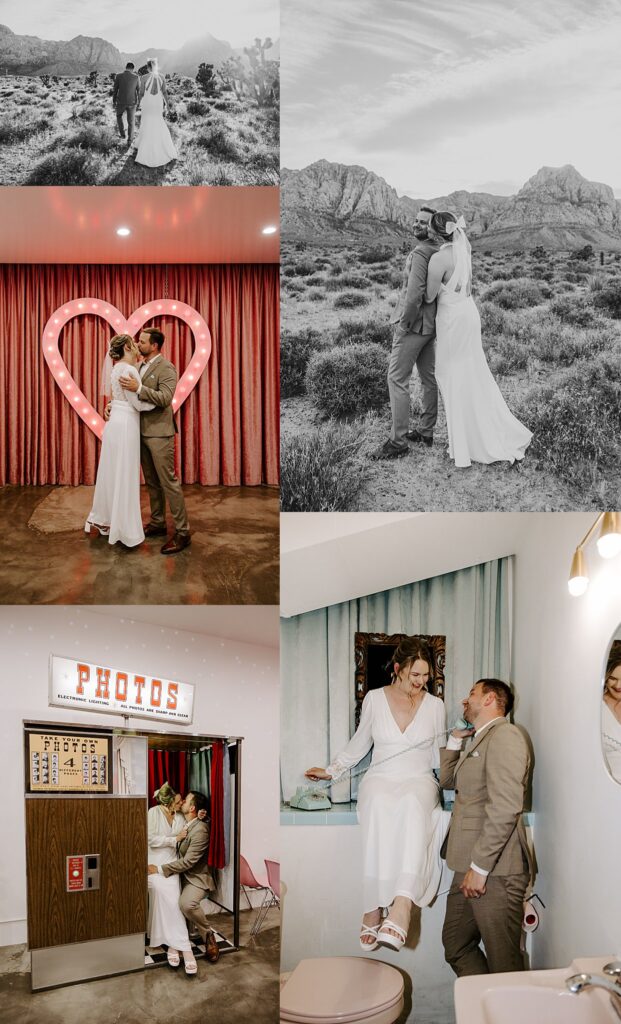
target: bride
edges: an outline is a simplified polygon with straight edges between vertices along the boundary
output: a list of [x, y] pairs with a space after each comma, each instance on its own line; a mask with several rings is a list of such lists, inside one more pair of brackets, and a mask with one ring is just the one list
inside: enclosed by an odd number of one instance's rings
[[[437, 893], [441, 875], [440, 850], [446, 829], [439, 798], [439, 787], [432, 770], [439, 766], [439, 743], [444, 739], [446, 728], [444, 702], [427, 691], [427, 684], [431, 676], [432, 656], [426, 644], [415, 637], [406, 639], [395, 649], [392, 685], [368, 691], [363, 703], [359, 727], [347, 746], [327, 769], [311, 768], [305, 773], [310, 779], [337, 779], [364, 757], [373, 746], [372, 761], [359, 789], [358, 816], [362, 830], [364, 875], [363, 880], [364, 913], [360, 935], [360, 946], [366, 953], [382, 945], [398, 951], [406, 940], [412, 906], [427, 907]], [[389, 908], [389, 915], [382, 921], [382, 908]]]
[[123, 388], [120, 383], [121, 376], [132, 376], [140, 382], [140, 376], [136, 367], [141, 357], [137, 344], [131, 336], [123, 334], [111, 338], [108, 354], [113, 365], [111, 373], [111, 389], [112, 399], [110, 417], [104, 428], [92, 509], [86, 521], [85, 530], [88, 534], [94, 525], [102, 536], [108, 536], [110, 545], [119, 541], [132, 548], [144, 541], [140, 502], [140, 412], [152, 410], [156, 406], [139, 400], [136, 394]]
[[140, 81], [139, 105], [141, 112], [141, 119], [135, 158], [136, 163], [150, 167], [158, 167], [164, 165], [177, 158], [178, 154], [163, 116], [164, 109], [169, 110], [169, 102], [164, 78], [158, 71], [157, 59], [148, 60], [148, 72]]
[[[149, 937], [151, 947], [166, 945], [168, 963], [173, 967], [178, 967], [180, 962], [179, 952], [183, 952], [185, 974], [197, 974], [197, 966], [188, 934], [187, 923], [179, 906], [180, 880], [178, 873], [167, 876], [156, 873], [148, 875], [148, 885], [151, 898]], [[176, 845], [186, 834], [186, 820], [181, 812], [182, 798], [165, 782], [153, 795], [158, 804], [148, 810], [148, 829], [149, 863], [156, 865], [168, 863], [176, 859]]]
[[446, 412], [450, 456], [458, 467], [469, 467], [472, 461], [486, 463], [522, 460], [533, 435], [509, 410], [489, 368], [482, 345], [480, 315], [471, 294], [472, 273], [470, 245], [466, 236], [464, 219], [445, 212], [437, 212], [430, 219], [428, 237], [442, 245], [429, 261], [425, 301], [432, 302], [437, 298], [435, 375]]

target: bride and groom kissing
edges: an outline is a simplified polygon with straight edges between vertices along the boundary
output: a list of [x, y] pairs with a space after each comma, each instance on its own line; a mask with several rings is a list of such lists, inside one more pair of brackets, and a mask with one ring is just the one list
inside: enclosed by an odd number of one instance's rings
[[[471, 247], [466, 235], [464, 218], [423, 206], [418, 212], [413, 230], [417, 243], [406, 259], [401, 290], [391, 321], [394, 333], [388, 372], [388, 383], [392, 420], [391, 436], [371, 455], [377, 459], [395, 458], [409, 454], [408, 440], [431, 448], [438, 410], [438, 388], [445, 408], [448, 437], [448, 454], [457, 467], [468, 467], [474, 462], [487, 464], [499, 461], [513, 463], [522, 459], [533, 435], [509, 410], [489, 368], [482, 345], [480, 316], [472, 295]], [[422, 386], [422, 415], [417, 429], [410, 429], [410, 380], [415, 365], [418, 370]]]
[[[175, 367], [160, 354], [166, 337], [158, 328], [143, 328], [137, 342], [128, 334], [115, 335], [110, 342], [108, 356], [112, 364], [109, 389], [111, 396], [104, 414], [105, 421], [93, 505], [85, 525], [88, 534], [93, 526], [113, 544], [120, 540], [126, 547], [136, 547], [147, 537], [166, 536], [166, 499], [175, 525], [175, 534], [161, 549], [162, 554], [176, 554], [190, 545], [191, 539], [183, 494], [174, 470], [174, 440], [177, 427], [173, 417], [172, 405], [178, 376]], [[140, 466], [149, 492], [151, 519], [143, 529], [140, 506]]]
[[[170, 111], [170, 106], [164, 77], [159, 73], [158, 62], [155, 58], [148, 61], [146, 74], [141, 77], [135, 73], [133, 62], [128, 62], [125, 71], [115, 76], [112, 98], [120, 137], [126, 139], [124, 117], [127, 122], [127, 146], [129, 150], [136, 147], [135, 162], [150, 167], [160, 167], [177, 158], [178, 154], [164, 119], [164, 111]], [[136, 114], [137, 110], [142, 114], [138, 136], [134, 141]]]

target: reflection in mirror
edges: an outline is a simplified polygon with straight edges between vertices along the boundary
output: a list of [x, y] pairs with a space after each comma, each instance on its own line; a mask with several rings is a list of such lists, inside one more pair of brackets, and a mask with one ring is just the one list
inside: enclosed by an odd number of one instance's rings
[[613, 638], [608, 655], [605, 671], [604, 680], [602, 714], [602, 740], [604, 755], [609, 772], [616, 781], [621, 783], [621, 627]]

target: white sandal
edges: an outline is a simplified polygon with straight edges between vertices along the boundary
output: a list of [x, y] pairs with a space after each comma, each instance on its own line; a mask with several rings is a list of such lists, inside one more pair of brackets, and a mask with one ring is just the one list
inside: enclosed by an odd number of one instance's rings
[[[382, 924], [377, 935], [378, 945], [383, 946], [387, 946], [398, 952], [402, 949], [407, 937], [407, 931], [393, 922], [387, 917]], [[390, 929], [398, 934], [396, 935], [390, 934], [384, 929]]]
[[167, 959], [168, 963], [171, 967], [176, 968], [180, 966], [180, 960], [179, 951], [168, 948], [167, 953]]
[[[364, 951], [368, 952], [373, 951], [378, 948], [378, 931], [380, 926], [379, 924], [375, 926], [367, 926], [363, 925], [361, 928], [359, 939], [360, 948]], [[368, 935], [373, 936], [375, 941], [373, 942], [366, 943], [362, 941], [364, 936]]]
[[188, 956], [184, 952], [184, 968], [186, 975], [192, 976], [197, 974], [198, 969], [196, 959], [192, 955]]

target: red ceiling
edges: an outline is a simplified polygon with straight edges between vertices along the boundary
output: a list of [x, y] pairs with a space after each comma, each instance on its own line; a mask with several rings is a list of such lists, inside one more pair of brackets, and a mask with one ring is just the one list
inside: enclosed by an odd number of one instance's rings
[[[275, 187], [21, 187], [0, 188], [0, 263], [270, 263], [279, 261], [279, 233], [267, 236], [261, 233], [263, 226], [279, 224], [279, 190]], [[121, 238], [115, 233], [118, 226], [127, 226], [133, 231], [129, 237]]]

